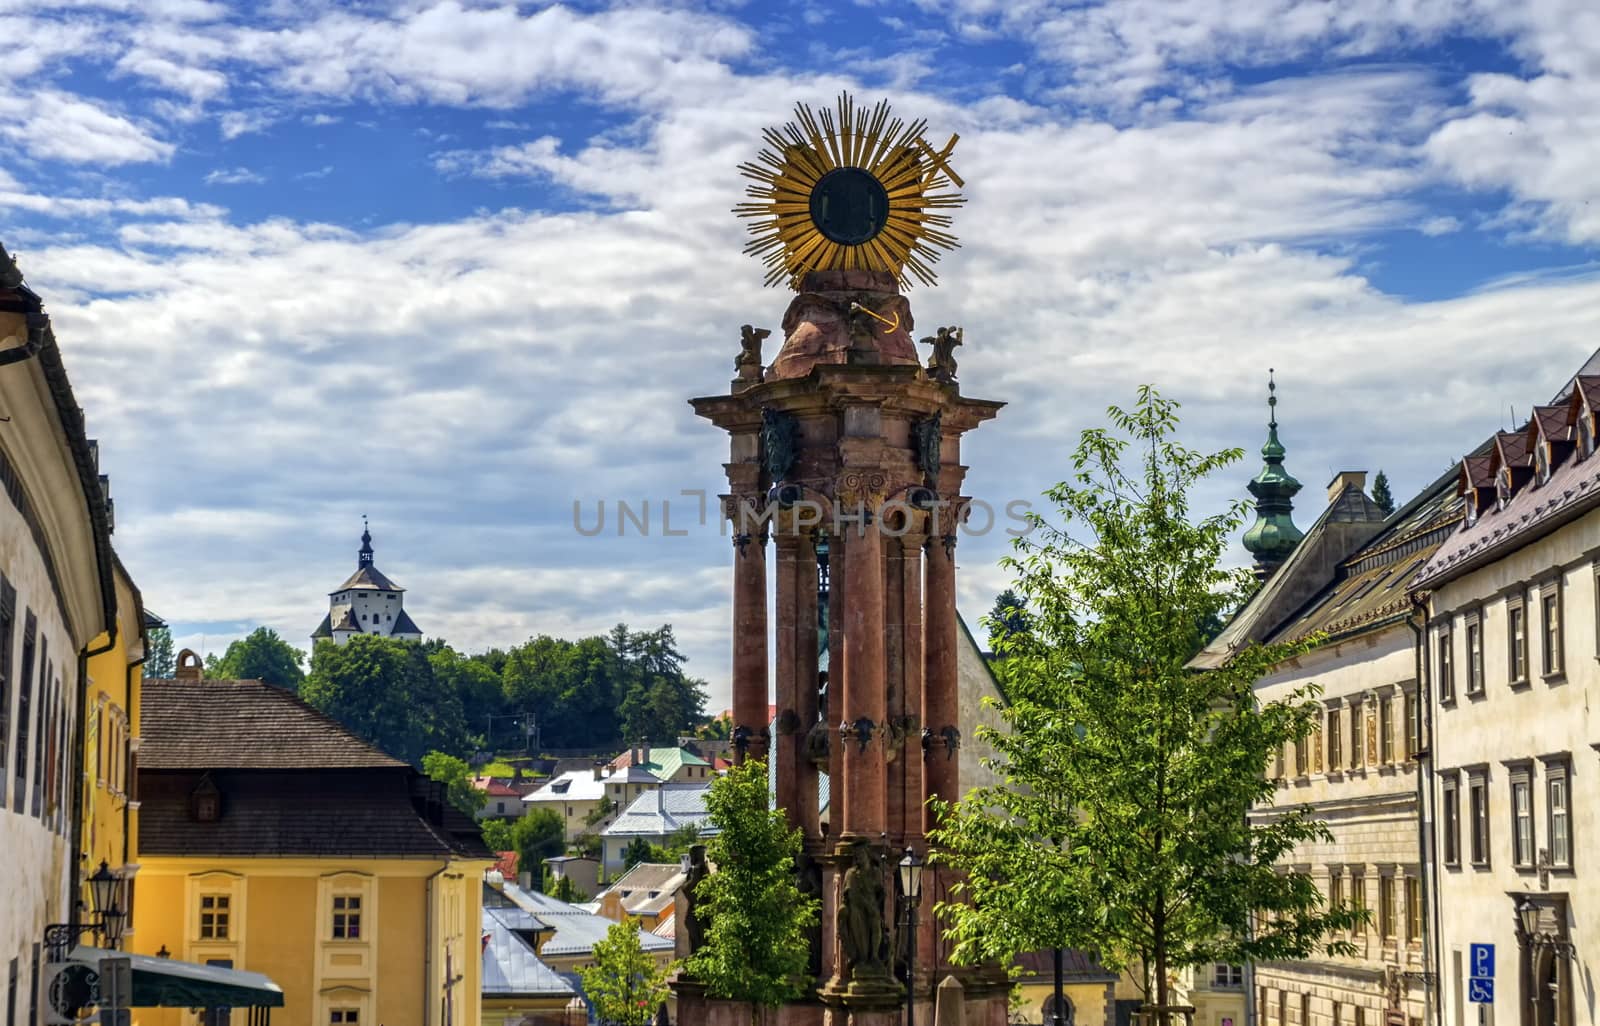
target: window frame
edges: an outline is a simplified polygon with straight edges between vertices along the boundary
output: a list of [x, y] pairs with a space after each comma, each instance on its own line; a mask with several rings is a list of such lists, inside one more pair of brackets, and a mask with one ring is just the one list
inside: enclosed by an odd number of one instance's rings
[[1405, 938], [1408, 944], [1417, 944], [1421, 942], [1423, 918], [1421, 886], [1421, 876], [1416, 872], [1409, 872], [1406, 876], [1404, 882], [1405, 908]]
[[1364, 711], [1365, 701], [1362, 696], [1357, 696], [1349, 703], [1352, 741], [1350, 755], [1350, 770], [1355, 771], [1365, 767], [1365, 718]]
[[[1572, 871], [1575, 849], [1573, 837], [1574, 813], [1570, 760], [1565, 755], [1544, 760], [1546, 803], [1548, 862], [1551, 870]], [[1563, 796], [1560, 817], [1565, 851], [1559, 858], [1556, 845], [1557, 803], [1555, 796], [1558, 786]]]
[[1442, 862], [1448, 867], [1460, 868], [1462, 848], [1460, 841], [1461, 806], [1460, 801], [1460, 782], [1456, 774], [1441, 775], [1440, 814], [1440, 829], [1443, 836], [1441, 847]]
[[1450, 704], [1456, 701], [1453, 654], [1453, 633], [1450, 625], [1446, 624], [1440, 627], [1437, 633], [1436, 670], [1439, 700], [1443, 704]]
[[332, 894], [330, 906], [330, 940], [359, 942], [365, 939], [362, 932], [363, 906], [363, 894], [349, 891]]
[[1353, 866], [1349, 870], [1350, 884], [1350, 906], [1357, 916], [1357, 923], [1352, 928], [1352, 937], [1357, 935], [1365, 937], [1369, 925], [1362, 919], [1368, 910], [1365, 888], [1366, 868]]
[[1492, 866], [1492, 836], [1489, 803], [1489, 784], [1487, 772], [1481, 770], [1468, 773], [1467, 779], [1469, 834], [1469, 853], [1472, 865], [1476, 868], [1488, 868]]
[[1480, 614], [1474, 614], [1466, 620], [1464, 625], [1468, 675], [1466, 693], [1469, 698], [1480, 697], [1485, 694], [1482, 620]]
[[1395, 877], [1392, 872], [1379, 872], [1379, 894], [1378, 929], [1380, 940], [1387, 942], [1395, 940], [1397, 927]]
[[1507, 599], [1507, 610], [1508, 682], [1514, 688], [1531, 683], [1528, 671], [1527, 607], [1523, 596], [1519, 594]]
[[1326, 753], [1327, 773], [1337, 773], [1343, 770], [1342, 721], [1341, 708], [1337, 706], [1329, 706], [1326, 711], [1325, 719]]
[[1564, 676], [1565, 670], [1563, 620], [1564, 622], [1563, 593], [1560, 579], [1556, 578], [1539, 585], [1539, 603], [1541, 622], [1541, 674], [1546, 681]]
[[231, 931], [232, 893], [222, 892], [207, 892], [199, 895], [197, 929], [196, 936], [201, 941], [224, 942], [232, 940]]
[[1379, 696], [1378, 705], [1379, 762], [1383, 765], [1395, 765], [1394, 728], [1395, 724], [1394, 707], [1394, 697], [1392, 693], [1386, 693]]
[[[1508, 785], [1511, 822], [1512, 867], [1520, 869], [1530, 869], [1535, 867], [1537, 848], [1537, 837], [1535, 824], [1531, 765], [1521, 765], [1510, 769]], [[1523, 808], [1519, 809], [1518, 802], [1519, 792], [1523, 799]]]

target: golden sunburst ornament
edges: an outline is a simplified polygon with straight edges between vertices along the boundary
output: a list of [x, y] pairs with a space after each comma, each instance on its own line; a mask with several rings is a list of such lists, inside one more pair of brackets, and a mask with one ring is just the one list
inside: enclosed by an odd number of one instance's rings
[[848, 94], [840, 94], [835, 110], [816, 111], [797, 103], [794, 119], [780, 128], [763, 130], [766, 144], [755, 163], [740, 164], [739, 171], [754, 182], [746, 188], [751, 200], [733, 208], [738, 216], [752, 219], [746, 252], [760, 257], [767, 268], [766, 284], [799, 287], [802, 276], [813, 270], [860, 269], [890, 272], [905, 286], [908, 274], [923, 284], [933, 285], [939, 252], [958, 246], [946, 211], [965, 202], [957, 189], [965, 184], [947, 162], [959, 136], [953, 135], [940, 151], [926, 141], [926, 120], [907, 123], [892, 115], [886, 100], [871, 109], [857, 108]]

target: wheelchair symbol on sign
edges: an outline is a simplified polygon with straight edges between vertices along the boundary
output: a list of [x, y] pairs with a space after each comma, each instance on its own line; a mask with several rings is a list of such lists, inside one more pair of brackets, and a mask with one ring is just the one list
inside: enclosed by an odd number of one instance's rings
[[1494, 979], [1474, 978], [1469, 980], [1469, 1002], [1489, 1004], [1494, 1002]]

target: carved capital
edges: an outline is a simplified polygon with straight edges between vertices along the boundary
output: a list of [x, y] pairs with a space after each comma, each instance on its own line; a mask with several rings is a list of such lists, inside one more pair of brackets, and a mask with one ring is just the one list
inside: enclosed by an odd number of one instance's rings
[[857, 510], [864, 510], [869, 514], [874, 514], [884, 502], [889, 489], [888, 477], [878, 469], [865, 470], [847, 470], [838, 477], [835, 488], [835, 498], [840, 507], [840, 517], [853, 516]]

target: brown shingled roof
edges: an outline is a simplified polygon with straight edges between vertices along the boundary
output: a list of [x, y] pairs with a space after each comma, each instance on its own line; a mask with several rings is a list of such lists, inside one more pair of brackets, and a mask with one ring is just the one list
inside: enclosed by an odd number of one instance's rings
[[1497, 442], [1503, 461], [1501, 465], [1515, 468], [1531, 466], [1531, 455], [1529, 451], [1526, 426], [1521, 430], [1509, 432], [1498, 432]]
[[146, 679], [141, 696], [142, 740], [139, 756], [140, 769], [302, 769], [397, 767], [408, 765], [380, 751], [290, 693], [258, 680], [191, 680]]
[[1572, 426], [1568, 418], [1570, 409], [1566, 404], [1534, 407], [1533, 416], [1530, 421], [1530, 428], [1536, 426], [1545, 440], [1555, 442], [1570, 440], [1572, 433]]

